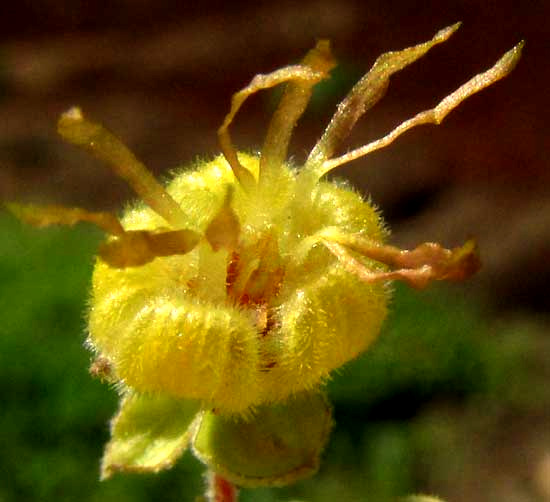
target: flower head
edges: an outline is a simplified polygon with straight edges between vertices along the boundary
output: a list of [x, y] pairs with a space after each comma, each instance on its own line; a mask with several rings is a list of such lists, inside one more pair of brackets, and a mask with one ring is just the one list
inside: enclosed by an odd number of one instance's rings
[[[175, 416], [193, 417], [199, 406], [250, 424], [253, 416], [280, 416], [280, 406], [288, 406], [283, 413], [294, 417], [291, 410], [316, 409], [324, 417], [318, 425], [319, 444], [326, 440], [327, 411], [325, 400], [312, 397], [332, 371], [364, 351], [378, 334], [386, 314], [390, 280], [402, 280], [417, 288], [435, 279], [464, 279], [479, 267], [473, 242], [452, 250], [427, 242], [408, 252], [386, 244], [387, 232], [376, 208], [348, 186], [324, 180], [324, 175], [333, 169], [386, 145], [415, 125], [439, 122], [467, 97], [507, 75], [519, 59], [521, 44], [504, 55], [491, 69], [471, 79], [432, 108], [402, 123], [385, 137], [335, 158], [335, 153], [358, 119], [383, 96], [392, 74], [408, 66], [451, 35], [459, 25], [439, 31], [430, 41], [400, 51], [383, 54], [342, 102], [303, 166], [293, 166], [285, 160], [291, 133], [308, 102], [315, 84], [326, 77], [334, 65], [327, 41], [320, 41], [299, 64], [254, 77], [248, 86], [233, 95], [231, 109], [218, 132], [223, 155], [175, 173], [171, 182], [164, 188], [117, 138], [74, 108], [61, 117], [58, 128], [64, 139], [87, 149], [110, 164], [116, 173], [128, 181], [143, 201], [130, 207], [120, 220], [110, 213], [94, 213], [81, 209], [12, 207], [23, 219], [40, 225], [89, 221], [103, 228], [110, 235], [100, 248], [94, 272], [89, 311], [89, 346], [98, 357], [95, 371], [117, 383], [125, 397], [112, 431], [115, 437], [128, 436], [129, 420], [168, 407]], [[253, 93], [283, 83], [287, 83], [259, 156], [235, 151], [228, 129], [243, 102]], [[155, 463], [142, 457], [158, 459], [145, 444], [138, 459], [128, 460], [128, 453], [113, 438], [103, 472], [107, 476], [119, 465], [157, 469], [170, 464], [188, 441], [189, 418], [180, 420], [186, 436], [164, 448], [171, 453]], [[194, 439], [197, 451], [210, 442], [200, 434]], [[197, 402], [197, 407], [182, 406], [182, 402]], [[208, 463], [210, 454], [198, 453]]]

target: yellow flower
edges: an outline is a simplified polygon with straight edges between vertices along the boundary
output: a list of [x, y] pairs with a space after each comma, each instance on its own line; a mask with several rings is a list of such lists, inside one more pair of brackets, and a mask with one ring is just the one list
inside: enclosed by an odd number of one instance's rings
[[[314, 84], [325, 78], [334, 65], [327, 41], [318, 42], [299, 65], [285, 67], [266, 75], [257, 75], [248, 86], [233, 95], [231, 109], [218, 132], [223, 155], [175, 173], [167, 187], [162, 187], [124, 145], [100, 125], [88, 121], [76, 107], [61, 116], [58, 128], [63, 138], [87, 149], [110, 164], [117, 174], [127, 180], [144, 202], [127, 209], [121, 220], [109, 213], [94, 213], [77, 208], [10, 206], [24, 220], [39, 225], [90, 221], [111, 235], [101, 247], [94, 272], [89, 311], [89, 346], [98, 356], [94, 371], [119, 384], [124, 397], [104, 464], [104, 476], [120, 468], [155, 470], [169, 465], [189, 441], [188, 427], [196, 408], [185, 403], [189, 400], [224, 417], [234, 415], [236, 420], [250, 420], [256, 411], [268, 421], [295, 412], [297, 422], [312, 405], [322, 416], [315, 442], [324, 443], [331, 418], [324, 400], [313, 396], [332, 371], [363, 352], [376, 337], [386, 315], [390, 280], [403, 280], [418, 288], [436, 279], [462, 279], [476, 271], [478, 263], [473, 242], [452, 250], [427, 242], [408, 252], [385, 244], [387, 232], [376, 208], [348, 186], [322, 179], [330, 170], [385, 146], [407, 130], [421, 124], [438, 123], [464, 99], [506, 75], [515, 66], [521, 51], [521, 43], [505, 54], [493, 67], [465, 83], [434, 107], [406, 121], [383, 138], [338, 157], [333, 156], [358, 119], [383, 96], [392, 74], [411, 64], [437, 44], [446, 40], [458, 28], [457, 24], [438, 32], [430, 41], [400, 51], [383, 54], [344, 99], [303, 166], [294, 166], [285, 161], [291, 133], [309, 100]], [[248, 95], [286, 82], [284, 94], [271, 122], [260, 156], [235, 151], [227, 128]], [[168, 434], [167, 442], [124, 443], [134, 435], [143, 438], [141, 424], [153, 423], [160, 410], [180, 417], [181, 438]], [[204, 431], [194, 446], [206, 463], [217, 461], [203, 447], [210, 444], [210, 436]], [[213, 415], [212, 424], [195, 430], [233, 430], [234, 423], [218, 423]], [[270, 462], [268, 480], [279, 479]], [[238, 482], [248, 479], [246, 473], [238, 472]], [[218, 467], [226, 476], [232, 467]]]
[[[187, 254], [158, 258], [138, 267], [115, 268], [99, 259], [94, 272], [89, 319], [90, 345], [111, 362], [118, 379], [140, 392], [165, 392], [175, 397], [202, 400], [226, 413], [243, 412], [251, 406], [284, 400], [290, 395], [318, 386], [331, 371], [361, 353], [377, 335], [386, 313], [387, 289], [382, 282], [369, 283], [350, 273], [321, 242], [323, 234], [334, 229], [346, 234], [361, 235], [375, 243], [381, 243], [385, 234], [377, 212], [355, 192], [328, 182], [310, 183], [285, 164], [265, 188], [247, 192], [237, 183], [226, 161], [220, 156], [213, 161], [177, 174], [167, 190], [189, 219], [184, 226], [204, 236], [215, 214], [223, 210], [228, 186], [232, 188], [231, 210], [239, 223], [236, 245], [215, 250], [204, 238]], [[167, 224], [148, 207], [138, 207], [127, 212], [121, 222], [126, 230], [160, 230]], [[259, 169], [259, 157], [239, 154], [240, 162], [256, 179]], [[383, 268], [376, 261], [368, 260], [364, 263], [374, 272]]]

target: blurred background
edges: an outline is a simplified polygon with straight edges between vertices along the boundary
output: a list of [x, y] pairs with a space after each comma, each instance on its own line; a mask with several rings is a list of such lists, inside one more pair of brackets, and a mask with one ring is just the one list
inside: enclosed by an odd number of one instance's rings
[[[256, 75], [299, 60], [318, 38], [330, 39], [339, 64], [329, 82], [321, 84], [294, 135], [290, 155], [299, 164], [324, 129], [336, 105], [379, 54], [429, 40], [438, 29], [461, 20], [464, 26], [448, 41], [393, 78], [387, 96], [357, 124], [346, 149], [376, 139], [410, 116], [433, 105], [476, 73], [485, 70], [521, 39], [527, 40], [523, 58], [510, 76], [465, 102], [438, 127], [425, 126], [408, 133], [390, 147], [336, 170], [335, 176], [349, 180], [381, 208], [392, 230], [392, 243], [409, 247], [430, 239], [454, 247], [473, 235], [478, 240], [484, 267], [474, 279], [457, 286], [438, 286], [420, 294], [398, 286], [385, 331], [371, 350], [339, 372], [329, 386], [337, 423], [319, 475], [292, 488], [244, 492], [243, 501], [376, 501], [411, 492], [435, 493], [450, 501], [550, 502], [550, 295], [546, 292], [550, 276], [549, 66], [549, 2], [401, 1], [328, 0], [247, 4], [239, 1], [191, 6], [186, 2], [137, 0], [94, 1], [24, 0], [3, 5], [0, 20], [0, 200], [78, 205], [91, 209], [116, 209], [133, 196], [127, 186], [93, 158], [60, 141], [54, 130], [58, 115], [75, 104], [120, 136], [149, 168], [162, 178], [169, 169], [217, 154], [216, 130], [229, 108], [229, 97]], [[99, 484], [98, 465], [109, 419], [116, 409], [116, 393], [87, 375], [90, 357], [84, 348], [86, 299], [94, 252], [102, 235], [90, 228], [38, 230], [26, 228], [6, 213], [0, 213], [0, 400], [0, 501], [192, 501], [202, 490], [201, 467], [187, 454], [172, 472], [151, 476], [121, 476]], [[237, 147], [254, 151], [261, 144], [278, 92], [260, 94], [245, 105], [232, 130]]]

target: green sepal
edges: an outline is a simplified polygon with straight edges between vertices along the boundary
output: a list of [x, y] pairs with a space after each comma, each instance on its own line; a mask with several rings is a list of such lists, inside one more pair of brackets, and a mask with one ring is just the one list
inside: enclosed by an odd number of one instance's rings
[[205, 411], [200, 415], [194, 427], [193, 449], [196, 456], [213, 471], [235, 484], [244, 487], [271, 486], [283, 486], [312, 475], [318, 470], [321, 453], [328, 439], [332, 423], [332, 410], [323, 394], [316, 393], [302, 393], [282, 403], [258, 407], [252, 417], [235, 417], [219, 415], [212, 411]]
[[171, 467], [187, 448], [191, 437], [190, 426], [200, 408], [200, 403], [196, 401], [175, 399], [162, 396], [135, 394], [128, 394], [121, 399], [119, 410], [111, 422], [111, 439], [107, 444], [101, 464], [101, 480], [107, 479], [117, 472], [157, 472]]

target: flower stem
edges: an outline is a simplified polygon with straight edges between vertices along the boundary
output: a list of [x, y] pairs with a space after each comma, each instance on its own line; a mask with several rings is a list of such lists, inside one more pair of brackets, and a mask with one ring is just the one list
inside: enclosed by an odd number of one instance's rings
[[214, 472], [210, 471], [208, 474], [208, 483], [207, 500], [210, 502], [238, 502], [238, 489], [233, 484]]

